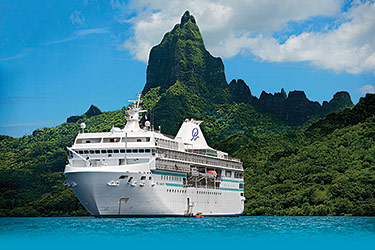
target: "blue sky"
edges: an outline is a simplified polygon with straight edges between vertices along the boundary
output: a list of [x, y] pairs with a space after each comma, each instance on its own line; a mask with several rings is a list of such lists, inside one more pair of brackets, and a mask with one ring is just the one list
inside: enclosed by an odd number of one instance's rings
[[92, 103], [104, 111], [118, 110], [144, 88], [148, 54], [151, 47], [159, 43], [164, 33], [172, 29], [187, 8], [196, 18], [208, 49], [213, 55], [223, 57], [227, 79], [243, 78], [255, 96], [259, 96], [262, 90], [269, 92], [298, 90], [304, 90], [309, 98], [320, 102], [331, 99], [335, 92], [343, 90], [349, 91], [354, 102], [366, 93], [375, 91], [374, 73], [375, 65], [375, 5], [373, 1], [351, 1], [329, 0], [301, 1], [284, 0], [272, 1], [251, 1], [239, 0], [234, 2], [203, 0], [198, 1], [162, 0], [122, 1], [118, 0], [98, 1], [90, 0], [82, 1], [0, 0], [0, 133], [18, 137], [27, 134], [38, 128], [56, 126], [65, 121], [67, 117], [84, 113]]

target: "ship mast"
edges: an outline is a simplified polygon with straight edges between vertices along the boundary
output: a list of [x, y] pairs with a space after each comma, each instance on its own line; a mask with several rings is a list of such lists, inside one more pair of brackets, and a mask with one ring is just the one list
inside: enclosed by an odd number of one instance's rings
[[128, 114], [128, 117], [126, 117], [127, 122], [125, 127], [124, 130], [126, 132], [135, 132], [140, 130], [139, 122], [140, 120], [139, 114], [142, 113], [147, 112], [147, 110], [142, 110], [140, 104], [142, 102], [141, 99], [141, 94], [138, 94], [138, 96], [137, 100], [130, 100], [128, 101], [133, 103], [129, 109], [125, 112]]

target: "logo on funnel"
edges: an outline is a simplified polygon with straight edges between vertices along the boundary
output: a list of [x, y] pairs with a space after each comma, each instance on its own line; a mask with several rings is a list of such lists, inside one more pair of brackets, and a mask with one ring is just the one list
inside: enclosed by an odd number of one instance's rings
[[192, 136], [191, 141], [195, 141], [199, 138], [198, 133], [199, 135], [199, 132], [197, 128], [194, 128], [192, 131]]

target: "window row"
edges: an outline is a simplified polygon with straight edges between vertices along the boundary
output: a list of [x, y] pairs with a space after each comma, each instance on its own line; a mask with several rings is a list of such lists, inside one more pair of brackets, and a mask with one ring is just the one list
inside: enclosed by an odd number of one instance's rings
[[[125, 153], [125, 149], [110, 149], [106, 150], [77, 150], [75, 151], [79, 154], [104, 154], [121, 153]], [[155, 153], [155, 149], [128, 149], [127, 148], [126, 153]]]
[[[129, 177], [128, 181], [129, 183], [133, 181], [135, 179], [132, 177], [133, 176]], [[140, 180], [143, 181], [145, 181], [146, 180], [146, 176], [141, 176]], [[119, 179], [123, 179], [127, 177], [126, 175], [124, 178], [120, 178], [122, 177], [121, 175]], [[150, 175], [148, 179], [151, 180], [152, 180], [152, 178]]]
[[217, 195], [221, 195], [221, 193], [220, 192], [216, 192], [204, 191], [197, 191], [197, 194], [202, 194]]
[[182, 178], [180, 177], [173, 176], [169, 176], [161, 175], [161, 180], [173, 181], [177, 181], [181, 182], [182, 180]]
[[186, 190], [172, 189], [167, 189], [167, 192], [174, 193], [186, 193]]
[[150, 137], [143, 137], [139, 138], [127, 137], [129, 138], [121, 137], [123, 138], [118, 137], [114, 137], [112, 138], [93, 138], [81, 139], [77, 139], [76, 143], [78, 144], [91, 143], [101, 143], [101, 142], [105, 143], [109, 143], [126, 142], [124, 141], [131, 142], [150, 142]]
[[178, 148], [178, 143], [174, 141], [170, 140], [166, 140], [161, 138], [155, 138], [155, 145], [162, 147], [173, 149], [177, 150]]

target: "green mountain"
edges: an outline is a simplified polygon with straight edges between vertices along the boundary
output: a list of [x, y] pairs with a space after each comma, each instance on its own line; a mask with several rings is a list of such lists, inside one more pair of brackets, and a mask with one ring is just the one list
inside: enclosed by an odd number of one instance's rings
[[245, 169], [245, 196], [247, 200], [244, 214], [251, 215], [337, 215], [375, 216], [375, 195], [373, 191], [375, 187], [375, 94], [368, 94], [352, 109], [347, 109], [341, 112], [332, 114], [312, 125], [306, 130], [290, 131], [281, 135], [272, 133], [256, 136], [246, 133], [241, 133], [230, 137], [216, 145], [219, 149], [224, 150], [243, 160]]
[[[151, 49], [147, 70], [147, 77], [146, 84], [142, 92], [148, 98], [149, 91], [153, 97], [157, 96], [156, 100], [150, 110], [153, 115], [156, 126], [161, 126], [166, 133], [175, 134], [183, 120], [187, 117], [192, 117], [204, 120], [207, 114], [216, 119], [223, 115], [216, 114], [217, 110], [221, 109], [225, 111], [224, 105], [235, 103], [241, 104], [245, 109], [252, 110], [252, 114], [266, 120], [272, 115], [270, 128], [280, 127], [282, 132], [284, 126], [298, 126], [313, 118], [323, 117], [329, 113], [339, 111], [354, 106], [347, 92], [338, 92], [332, 100], [321, 105], [317, 102], [313, 102], [308, 99], [303, 91], [292, 91], [287, 96], [283, 88], [281, 93], [269, 94], [263, 91], [259, 99], [252, 95], [250, 89], [242, 79], [233, 80], [228, 84], [225, 77], [223, 61], [219, 58], [213, 57], [206, 49], [194, 17], [186, 11], [181, 19], [181, 23], [175, 25], [173, 29], [164, 36], [160, 44]], [[257, 119], [250, 125], [256, 130], [264, 124]], [[247, 128], [239, 127], [240, 131]]]
[[213, 57], [205, 48], [202, 37], [194, 17], [190, 15], [187, 10], [181, 18], [181, 23], [174, 26], [173, 30], [165, 34], [160, 44], [151, 49], [147, 71], [147, 78], [143, 93], [144, 95], [151, 89], [159, 86], [162, 94], [178, 82], [186, 84], [192, 93], [198, 94], [201, 98], [211, 100], [215, 102], [222, 102], [227, 100], [218, 99], [221, 97], [226, 97], [225, 93], [225, 89], [228, 85], [225, 78], [223, 61], [219, 58]]
[[[258, 98], [252, 95], [249, 86], [241, 79], [233, 80], [228, 84], [226, 80], [222, 60], [214, 57], [206, 50], [199, 29], [193, 16], [186, 12], [179, 23], [166, 34], [160, 44], [152, 48], [147, 69], [147, 81], [143, 91], [143, 107], [148, 110], [148, 118], [165, 133], [175, 134], [184, 118], [196, 118], [204, 121], [202, 128], [209, 144], [242, 159], [244, 163], [246, 195], [245, 213], [253, 215], [374, 215], [374, 138], [374, 95], [367, 95], [353, 109], [349, 94], [339, 91], [329, 102], [319, 103], [308, 100], [304, 92], [296, 91], [271, 94], [264, 93]], [[56, 127], [37, 129], [30, 135], [19, 138], [0, 136], [0, 216], [62, 216], [87, 214], [70, 189], [64, 186], [63, 170], [66, 160], [66, 147], [71, 146], [82, 122], [87, 124], [86, 131], [92, 132], [109, 131], [112, 126], [121, 127], [125, 126], [124, 109], [105, 113], [93, 105], [85, 114], [68, 117], [67, 122]], [[338, 112], [323, 119], [329, 112]]]
[[82, 115], [76, 116], [72, 116], [66, 119], [68, 123], [75, 122], [81, 119], [86, 117], [89, 118], [98, 115], [102, 114], [102, 111], [97, 107], [95, 105], [91, 105], [88, 111]]
[[329, 102], [324, 101], [322, 106], [317, 102], [310, 101], [303, 91], [291, 91], [287, 96], [283, 88], [280, 93], [270, 94], [263, 91], [258, 101], [252, 102], [259, 112], [265, 112], [276, 115], [281, 120], [287, 124], [296, 126], [301, 125], [311, 118], [323, 117], [331, 113], [354, 107], [348, 92], [337, 92]]

